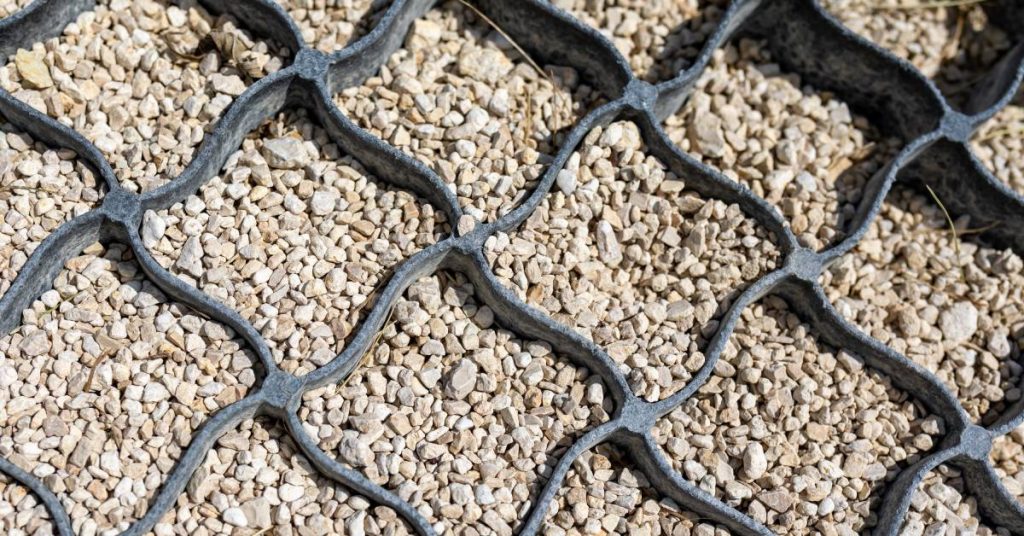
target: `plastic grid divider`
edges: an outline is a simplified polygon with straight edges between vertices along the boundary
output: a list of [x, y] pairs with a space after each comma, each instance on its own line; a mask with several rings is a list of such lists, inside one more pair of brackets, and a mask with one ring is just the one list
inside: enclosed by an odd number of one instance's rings
[[[278, 369], [260, 333], [238, 314], [162, 268], [143, 245], [139, 232], [144, 211], [165, 209], [191, 195], [217, 174], [247, 133], [284, 108], [297, 105], [309, 108], [337, 145], [382, 180], [421, 195], [454, 222], [463, 214], [452, 192], [432, 170], [352, 123], [332, 102], [331, 95], [372, 75], [402, 43], [411, 23], [439, 2], [435, 0], [395, 0], [370, 33], [333, 55], [305, 47], [297, 25], [274, 0], [200, 0], [211, 12], [231, 14], [249, 29], [295, 50], [292, 64], [254, 84], [234, 102], [214, 126], [185, 170], [170, 182], [141, 196], [124, 190], [99, 150], [80, 135], [0, 89], [0, 113], [16, 126], [50, 145], [72, 149], [102, 177], [109, 189], [101, 206], [62, 225], [37, 248], [0, 301], [0, 331], [7, 333], [17, 327], [22, 311], [50, 287], [65, 262], [96, 240], [128, 243], [145, 275], [167, 295], [234, 329], [258, 355], [259, 386], [244, 398], [216, 412], [198, 430], [143, 515], [122, 534], [147, 534], [170, 509], [218, 437], [248, 418], [264, 414], [281, 420], [301, 451], [322, 474], [379, 504], [392, 508], [420, 535], [435, 534], [432, 525], [410, 504], [334, 459], [304, 430], [297, 412], [303, 392], [346, 379], [369, 349], [396, 301], [413, 281], [442, 269], [463, 272], [502, 325], [524, 337], [543, 339], [576, 364], [590, 369], [604, 381], [616, 406], [611, 419], [584, 434], [561, 456], [520, 527], [520, 534], [536, 535], [574, 459], [605, 441], [622, 447], [660, 493], [686, 508], [741, 535], [772, 534], [768, 528], [693, 485], [673, 469], [650, 433], [656, 421], [684, 403], [707, 381], [745, 307], [769, 294], [781, 296], [828, 344], [848, 350], [917, 399], [946, 423], [946, 436], [937, 447], [888, 483], [874, 534], [898, 534], [914, 491], [927, 473], [945, 462], [964, 470], [969, 493], [977, 499], [984, 519], [1024, 535], [1024, 509], [1003, 486], [988, 459], [993, 439], [1024, 423], [1024, 400], [1018, 401], [987, 429], [972, 423], [960, 403], [935, 375], [857, 329], [838, 314], [817, 280], [825, 267], [857, 246], [896, 180], [925, 176], [955, 214], [967, 214], [982, 224], [999, 221], [986, 235], [1019, 251], [1024, 250], [1024, 198], [994, 177], [970, 152], [970, 134], [1014, 98], [1024, 76], [1024, 41], [1017, 44], [977, 87], [964, 114], [952, 108], [933, 83], [905, 61], [847, 30], [812, 0], [733, 0], [692, 66], [673, 79], [654, 85], [637, 79], [616, 47], [598, 32], [542, 0], [476, 0], [475, 5], [536, 58], [546, 63], [572, 66], [611, 100], [589, 113], [571, 129], [538, 184], [521, 205], [491, 224], [481, 224], [463, 237], [456, 233], [400, 263], [347, 346], [333, 361], [300, 378]], [[682, 390], [659, 402], [646, 402], [635, 395], [609, 355], [597, 345], [520, 301], [494, 277], [482, 251], [485, 240], [497, 232], [513, 230], [529, 217], [549, 191], [557, 175], [589, 130], [622, 119], [637, 123], [649, 151], [701, 195], [736, 204], [774, 235], [784, 257], [782, 267], [757, 279], [734, 301], [705, 350], [706, 361]], [[764, 38], [782, 65], [813, 85], [833, 91], [906, 144], [868, 183], [854, 221], [841, 241], [819, 252], [803, 248], [775, 208], [746, 188], [676, 148], [659, 124], [683, 104], [717, 48], [743, 29]], [[0, 53], [5, 55], [57, 34], [81, 13], [95, 6], [92, 0], [39, 0], [0, 22]], [[0, 471], [35, 493], [50, 513], [58, 534], [73, 535], [71, 523], [58, 498], [40, 480], [2, 458]], [[1024, 10], [1013, 0], [1000, 0], [990, 6], [998, 23], [1017, 36], [1024, 30]]]

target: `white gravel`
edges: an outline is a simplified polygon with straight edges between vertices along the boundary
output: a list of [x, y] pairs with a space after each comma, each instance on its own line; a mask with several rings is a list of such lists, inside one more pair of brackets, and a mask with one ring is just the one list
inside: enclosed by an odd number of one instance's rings
[[966, 496], [963, 475], [959, 471], [943, 465], [926, 475], [913, 496], [910, 510], [901, 532], [905, 536], [944, 535], [1008, 536], [1010, 532], [1004, 528], [988, 526], [980, 520], [975, 498]]
[[822, 5], [850, 29], [910, 62], [926, 76], [933, 79], [942, 91], [958, 106], [963, 105], [970, 90], [1009, 49], [1012, 43], [1008, 35], [989, 21], [983, 6], [967, 3], [963, 6], [928, 6], [929, 2], [918, 0], [822, 0]]
[[218, 441], [192, 479], [174, 509], [155, 527], [154, 535], [207, 536], [223, 534], [272, 534], [282, 536], [298, 536], [336, 534], [406, 535], [414, 533], [393, 511], [385, 507], [375, 507], [366, 499], [320, 475], [299, 451], [280, 424], [262, 419], [245, 421], [236, 429], [228, 432]]
[[574, 69], [548, 66], [542, 76], [501, 36], [464, 6], [451, 0], [415, 22], [403, 48], [393, 53], [379, 74], [360, 86], [342, 91], [335, 100], [345, 113], [367, 130], [432, 167], [456, 194], [465, 211], [479, 221], [493, 221], [513, 208], [531, 191], [549, 159], [561, 145], [562, 132], [598, 102], [599, 94], [581, 82]]
[[1000, 111], [991, 119], [981, 126], [972, 139], [971, 146], [975, 154], [988, 170], [1018, 193], [1024, 194], [1024, 171], [1017, 164], [1024, 155], [1024, 143], [1020, 135], [1024, 130], [1024, 94], [1019, 93], [1011, 103]]
[[[449, 0], [422, 17], [378, 75], [334, 98], [352, 120], [438, 171], [469, 215], [449, 223], [424, 201], [380, 182], [338, 149], [304, 112], [280, 114], [249, 135], [218, 176], [182, 203], [144, 217], [143, 240], [162, 265], [253, 321], [285, 370], [302, 375], [334, 358], [392, 267], [427, 245], [507, 213], [530, 192], [572, 123], [603, 100], [573, 69], [548, 65], [541, 74], [502, 36], [460, 3]], [[441, 532], [510, 535], [521, 523], [560, 454], [583, 432], [608, 419], [612, 401], [601, 382], [539, 341], [524, 340], [499, 327], [462, 276], [443, 273], [415, 282], [399, 302], [381, 337], [349, 381], [308, 393], [299, 412], [307, 430], [328, 453], [414, 504]], [[66, 504], [78, 535], [115, 534], [139, 518], [199, 423], [253, 386], [252, 355], [234, 333], [169, 300], [144, 279], [123, 245], [94, 246], [68, 263], [54, 287], [23, 313], [23, 325], [0, 341], [0, 453], [42, 479]], [[778, 264], [773, 238], [737, 208], [696, 194], [647, 152], [633, 123], [616, 123], [589, 133], [536, 212], [520, 229], [488, 240], [485, 251], [498, 277], [522, 299], [591, 338], [611, 353], [637, 394], [651, 401], [680, 390], [703, 360], [705, 342], [740, 289]], [[848, 535], [871, 528], [883, 488], [896, 472], [936, 446], [943, 426], [909, 397], [845, 352], [826, 346], [778, 300], [769, 298], [746, 310], [724, 357], [695, 398], [658, 422], [654, 434], [682, 476], [783, 534]], [[0, 71], [0, 86], [94, 140], [129, 189], [147, 191], [181, 172], [212, 123], [249, 83], [288, 64], [290, 54], [187, 2], [178, 8], [158, 0], [103, 0], [57, 38], [16, 53]], [[1020, 397], [1021, 259], [1009, 252], [976, 243], [964, 218], [959, 254], [936, 205], [897, 188], [859, 247], [827, 271], [822, 281], [841, 314], [937, 374], [983, 424]], [[694, 94], [665, 127], [678, 145], [774, 203], [806, 246], [819, 249], [840, 239], [867, 179], [896, 148], [839, 99], [782, 71], [758, 40], [738, 40], [718, 51]], [[278, 423], [247, 421], [220, 439], [183, 495], [154, 531], [155, 535], [408, 534], [394, 513], [327, 481], [298, 453]], [[4, 290], [47, 232], [102, 201], [100, 182], [68, 152], [47, 148], [6, 127], [0, 141], [0, 287]], [[544, 534], [725, 535], [729, 532], [662, 498], [619, 451], [603, 446], [575, 462], [548, 516]], [[914, 62], [956, 99], [1009, 43], [1005, 35], [984, 29], [982, 9], [877, 10], [865, 0], [826, 0], [825, 4], [856, 30]], [[610, 36], [646, 80], [668, 79], [691, 62], [723, 11], [718, 1], [553, 0]], [[988, 534], [956, 473], [943, 466], [915, 494], [905, 534]], [[367, 33], [388, 2], [364, 0], [281, 0], [309, 41], [327, 53]], [[973, 142], [980, 157], [1001, 179], [1019, 188], [1016, 106], [985, 127]], [[25, 489], [0, 481], [0, 526], [12, 534], [47, 535], [49, 518]], [[1016, 431], [995, 443], [992, 459], [1013, 495], [1024, 496], [1024, 433]]]
[[159, 0], [102, 0], [94, 11], [85, 12], [58, 37], [34, 45], [31, 51], [20, 51], [0, 72], [0, 86], [34, 107], [82, 133], [101, 150], [113, 166], [120, 181], [129, 190], [147, 192], [182, 172], [205, 135], [206, 130], [252, 80], [279, 69], [287, 60], [275, 45], [254, 40], [227, 18], [215, 18], [194, 4], [186, 10]]
[[594, 129], [571, 158], [558, 187], [550, 193], [520, 230], [510, 235], [500, 234], [488, 240], [485, 249], [497, 276], [527, 302], [603, 345], [628, 376], [635, 392], [653, 401], [677, 391], [703, 363], [702, 350], [717, 321], [743, 285], [774, 267], [777, 253], [767, 234], [734, 206], [702, 198], [686, 188], [685, 180], [668, 173], [656, 158], [646, 155], [635, 124], [615, 122], [606, 129]]
[[567, 11], [585, 23], [597, 29], [612, 41], [618, 50], [626, 57], [637, 76], [651, 82], [667, 80], [675, 77], [692, 64], [721, 19], [728, 2], [724, 0], [550, 0], [555, 6]]
[[394, 189], [366, 174], [362, 167], [332, 144], [324, 132], [302, 113], [286, 114], [268, 122], [244, 142], [242, 148], [231, 157], [222, 172], [195, 195], [163, 212], [147, 214], [144, 229], [147, 245], [164, 267], [236, 310], [262, 333], [273, 350], [275, 360], [287, 371], [303, 375], [339, 354], [352, 328], [364, 312], [360, 307], [387, 278], [387, 271], [412, 254], [444, 237], [448, 231], [441, 215], [425, 202], [404, 191]]
[[1024, 496], [1024, 426], [1015, 429], [1008, 434], [994, 440], [991, 455], [992, 463], [1007, 489], [1011, 494], [1019, 498]]
[[42, 504], [30, 490], [5, 476], [0, 474], [0, 529], [10, 536], [43, 536], [53, 534], [54, 530], [49, 513]]
[[820, 249], [838, 240], [860, 201], [864, 184], [894, 153], [894, 142], [883, 140], [864, 118], [854, 115], [845, 103], [832, 94], [803, 84], [799, 77], [781, 70], [760, 41], [742, 40], [717, 51], [712, 62], [697, 84], [695, 93], [666, 124], [666, 132], [679, 146], [743, 184], [774, 205], [785, 218], [802, 243], [811, 248]]
[[146, 512], [150, 500], [195, 430], [214, 411], [244, 396], [255, 380], [251, 367], [253, 358], [229, 330], [174, 303], [144, 279], [132, 257], [122, 246], [114, 245], [106, 249], [97, 244], [67, 263], [53, 287], [23, 313], [24, 322], [14, 333], [0, 339], [0, 400], [5, 408], [0, 418], [0, 454], [40, 479], [61, 498], [79, 535], [123, 529]]
[[[858, 246], [824, 273], [823, 283], [838, 312], [873, 336], [937, 374], [956, 394], [972, 418], [988, 424], [1021, 395], [1020, 333], [1024, 311], [1024, 280], [1021, 275], [1024, 261], [1011, 251], [976, 245], [966, 233], [959, 242], [959, 253], [941, 209], [926, 195], [900, 191], [890, 194], [881, 214]], [[962, 230], [978, 227], [963, 217], [958, 227]]]
[[11, 16], [21, 9], [28, 6], [33, 0], [6, 0], [0, 3], [0, 18]]
[[76, 158], [73, 152], [66, 150], [56, 150], [36, 141], [30, 136], [8, 125], [2, 125], [0, 129], [0, 217], [0, 294], [8, 289], [35, 248], [61, 224], [98, 206], [105, 188], [102, 180]]
[[681, 508], [669, 499], [660, 499], [656, 490], [652, 489], [644, 474], [631, 467], [618, 449], [602, 445], [593, 452], [587, 452], [577, 460], [567, 474], [564, 486], [557, 496], [542, 531], [547, 536], [561, 536], [571, 534], [617, 534], [639, 536], [683, 534], [697, 536], [726, 536], [731, 533], [725, 528], [708, 523], [698, 515]]
[[601, 382], [585, 368], [571, 365], [543, 342], [521, 339], [495, 325], [493, 311], [475, 301], [472, 288], [462, 277], [445, 274], [418, 280], [396, 305], [392, 321], [365, 363], [346, 384], [319, 389], [306, 395], [299, 415], [324, 449], [415, 505], [442, 533], [491, 529], [495, 534], [512, 535], [563, 450], [585, 430], [608, 419], [611, 403]]
[[336, 52], [353, 43], [373, 29], [379, 18], [391, 4], [391, 0], [276, 0], [298, 24], [307, 45], [326, 53]]
[[750, 515], [779, 534], [856, 534], [869, 528], [878, 505], [877, 488], [932, 447], [941, 436], [940, 421], [929, 416], [911, 399], [854, 357], [826, 346], [777, 298], [767, 298], [745, 311], [713, 376], [688, 402], [658, 422], [654, 433], [674, 466], [690, 481]]

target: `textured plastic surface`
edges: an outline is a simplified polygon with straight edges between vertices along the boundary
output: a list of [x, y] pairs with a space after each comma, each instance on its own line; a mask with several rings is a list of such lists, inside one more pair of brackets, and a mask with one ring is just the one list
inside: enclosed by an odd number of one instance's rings
[[[411, 23], [436, 4], [435, 0], [395, 0], [371, 33], [331, 56], [304, 46], [297, 26], [273, 0], [201, 0], [212, 11], [230, 13], [251, 30], [296, 50], [290, 66], [257, 82], [237, 98], [210, 133], [187, 169], [170, 183], [140, 196], [124, 190], [100, 152], [81, 136], [0, 90], [0, 112], [12, 123], [51, 145], [74, 149], [110, 186], [102, 206], [63, 225], [39, 246], [0, 301], [0, 331], [15, 329], [24, 309], [49, 287], [65, 262], [95, 240], [127, 242], [147, 276], [167, 294], [241, 333], [258, 357], [258, 387], [245, 398], [219, 411], [202, 425], [142, 517], [123, 534], [147, 534], [173, 505], [217, 438], [246, 419], [261, 414], [281, 419], [302, 451], [323, 474], [399, 514], [420, 534], [434, 534], [431, 525], [415, 508], [323, 452], [304, 429], [296, 413], [304, 391], [343, 380], [351, 374], [385, 322], [390, 308], [413, 281], [441, 269], [464, 272], [501, 324], [523, 336], [549, 341], [559, 352], [602, 377], [616, 405], [612, 420], [586, 433], [562, 455], [521, 526], [520, 534], [536, 534], [574, 459], [604, 441], [619, 445], [660, 493], [707, 520], [727, 526], [736, 534], [771, 534], [770, 529], [694, 486], [675, 472], [649, 432], [657, 420], [687, 400], [707, 381], [743, 309], [767, 294], [780, 295], [827, 343], [854, 353], [945, 421], [946, 436], [936, 448], [886, 486], [874, 534], [897, 534], [914, 490], [928, 472], [944, 462], [960, 468], [986, 522], [1024, 534], [1024, 510], [1002, 485], [987, 457], [993, 440], [1024, 422], [1024, 399], [1015, 404], [993, 425], [985, 429], [972, 423], [956, 398], [934, 375], [855, 328], [836, 312], [817, 281], [824, 267], [852, 249], [863, 236], [895, 181], [924, 177], [954, 214], [969, 214], [979, 227], [997, 221], [986, 237], [1024, 252], [1024, 198], [1000, 182], [973, 156], [967, 143], [973, 131], [1012, 99], [1021, 83], [1024, 43], [1012, 49], [977, 87], [964, 113], [952, 109], [932, 82], [904, 61], [846, 30], [811, 0], [734, 0], [692, 67], [658, 86], [638, 80], [607, 38], [545, 2], [534, 0], [476, 0], [475, 5], [541, 62], [574, 67], [609, 100], [574, 126], [535, 190], [520, 206], [493, 224], [479, 225], [466, 236], [451, 236], [400, 264], [342, 353], [326, 365], [299, 379], [277, 368], [266, 343], [243, 317], [164, 270], [144, 247], [139, 235], [142, 214], [180, 202], [217, 174], [246, 134], [286, 106], [307, 106], [338, 145], [380, 179], [422, 195], [455, 223], [462, 212], [453, 194], [431, 170], [353, 124], [333, 104], [330, 96], [371, 76], [402, 43]], [[649, 151], [702, 195], [736, 204], [772, 232], [785, 258], [782, 267], [750, 285], [728, 310], [706, 350], [706, 362], [683, 389], [663, 401], [648, 403], [635, 396], [605, 350], [521, 302], [493, 276], [483, 254], [483, 241], [496, 232], [513, 230], [525, 220], [548, 193], [557, 174], [590, 129], [621, 119], [637, 122]], [[716, 48], [742, 30], [763, 36], [781, 65], [815, 86], [833, 91], [904, 144], [902, 150], [868, 183], [856, 217], [841, 241], [820, 252], [802, 248], [782, 217], [764, 200], [673, 146], [659, 124], [682, 105]], [[4, 55], [56, 34], [92, 3], [87, 0], [37, 0], [26, 9], [0, 22], [0, 50]], [[0, 470], [38, 495], [51, 514], [58, 534], [72, 535], [71, 524], [57, 497], [39, 480], [3, 459]], [[1024, 12], [1014, 0], [987, 3], [1012, 36], [1024, 30]]]

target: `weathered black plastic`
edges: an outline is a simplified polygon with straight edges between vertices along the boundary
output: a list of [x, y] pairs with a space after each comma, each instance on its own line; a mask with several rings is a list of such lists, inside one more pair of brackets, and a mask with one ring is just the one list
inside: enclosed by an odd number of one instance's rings
[[[711, 522], [729, 527], [736, 534], [772, 534], [765, 526], [696, 487], [675, 471], [649, 432], [656, 421], [686, 401], [708, 380], [744, 308], [770, 293], [783, 297], [825, 342], [854, 353], [945, 421], [946, 436], [937, 448], [897, 476], [885, 491], [874, 534], [898, 534], [916, 487], [930, 470], [945, 462], [959, 468], [986, 521], [1024, 535], [1024, 509], [1005, 489], [988, 461], [992, 440], [1024, 422], [1024, 400], [1015, 404], [994, 424], [985, 429], [971, 422], [960, 403], [935, 375], [855, 328], [837, 313], [818, 282], [822, 269], [858, 244], [897, 178], [928, 183], [955, 214], [968, 214], [978, 223], [999, 222], [986, 237], [1024, 252], [1024, 198], [998, 180], [972, 156], [967, 140], [977, 127], [1010, 101], [1021, 85], [1024, 44], [1017, 47], [978, 85], [964, 115], [950, 107], [936, 86], [908, 63], [848, 31], [812, 0], [734, 0], [693, 65], [671, 80], [655, 85], [637, 79], [609, 40], [562, 11], [538, 0], [477, 0], [475, 4], [538, 61], [574, 67], [609, 99], [573, 127], [534, 191], [512, 212], [463, 236], [451, 236], [399, 265], [343, 352], [331, 362], [301, 378], [287, 374], [275, 365], [266, 342], [243, 317], [163, 269], [141, 243], [139, 231], [143, 211], [164, 209], [186, 198], [217, 174], [248, 132], [283, 108], [298, 105], [308, 107], [338, 145], [380, 179], [423, 196], [454, 223], [462, 213], [455, 196], [432, 170], [349, 121], [333, 103], [330, 96], [371, 76], [402, 43], [412, 22], [438, 3], [434, 0], [395, 0], [370, 34], [330, 56], [304, 46], [296, 23], [272, 0], [201, 0], [213, 12], [228, 12], [253, 31], [295, 50], [290, 66], [254, 84], [232, 104], [203, 142], [190, 165], [170, 183], [140, 196], [124, 190], [100, 151], [78, 134], [0, 90], [0, 114], [41, 141], [72, 149], [106, 181], [109, 189], [101, 207], [63, 225], [39, 246], [0, 301], [0, 331], [8, 333], [20, 323], [21, 312], [50, 287], [65, 262], [96, 240], [128, 243], [147, 277], [174, 299], [194, 307], [239, 333], [258, 355], [259, 385], [247, 397], [215, 413], [198, 431], [142, 517], [123, 533], [136, 536], [149, 532], [174, 503], [218, 436], [258, 414], [281, 419], [300, 449], [323, 474], [379, 504], [391, 507], [419, 534], [434, 534], [433, 527], [414, 507], [324, 452], [303, 428], [297, 414], [302, 393], [346, 378], [356, 367], [399, 297], [411, 283], [440, 269], [463, 272], [503, 326], [523, 336], [546, 340], [562, 355], [602, 377], [616, 406], [611, 420], [584, 434], [559, 459], [518, 531], [536, 535], [574, 459], [604, 441], [619, 445], [660, 493]], [[635, 396], [605, 350], [521, 301], [495, 278], [482, 252], [484, 241], [498, 231], [513, 231], [537, 208], [573, 151], [592, 128], [621, 119], [637, 122], [649, 151], [702, 195], [734, 203], [773, 233], [784, 258], [781, 268], [752, 283], [726, 312], [709, 344], [704, 365], [681, 391], [652, 404]], [[741, 30], [764, 36], [780, 64], [819, 88], [832, 90], [905, 146], [869, 183], [855, 219], [841, 241], [819, 252], [803, 248], [776, 209], [745, 187], [676, 148], [659, 124], [682, 105], [716, 49]], [[39, 0], [0, 23], [0, 52], [6, 55], [55, 34], [93, 4], [91, 0]], [[59, 535], [72, 535], [71, 523], [56, 496], [33, 476], [0, 458], [0, 471], [29, 488], [49, 510]], [[1013, 0], [989, 3], [1000, 24], [1017, 37], [1024, 28], [1024, 10]]]

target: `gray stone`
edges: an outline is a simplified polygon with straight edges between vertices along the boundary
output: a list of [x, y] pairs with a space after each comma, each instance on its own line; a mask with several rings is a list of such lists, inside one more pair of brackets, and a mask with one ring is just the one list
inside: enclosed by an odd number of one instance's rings
[[142, 401], [150, 403], [159, 402], [166, 400], [170, 397], [170, 393], [162, 383], [152, 382], [145, 385]]
[[561, 169], [557, 175], [556, 179], [556, 183], [561, 191], [566, 195], [571, 195], [577, 190], [577, 177], [575, 172], [567, 169]]
[[19, 344], [19, 348], [24, 355], [31, 357], [42, 355], [47, 353], [50, 349], [50, 341], [46, 332], [40, 330], [36, 330], [25, 336]]
[[474, 362], [468, 359], [462, 359], [450, 373], [445, 384], [445, 395], [449, 397], [461, 400], [468, 396], [473, 390], [476, 383], [478, 368]]
[[953, 345], [958, 345], [971, 339], [978, 327], [978, 312], [974, 305], [965, 301], [957, 303], [950, 308], [942, 312], [939, 318], [939, 327], [946, 342]]
[[600, 258], [602, 262], [609, 266], [616, 266], [622, 261], [623, 257], [620, 245], [615, 234], [614, 230], [609, 222], [602, 220], [597, 225], [597, 241], [597, 246]]
[[775, 491], [763, 492], [757, 495], [758, 500], [776, 512], [783, 513], [787, 511], [792, 507], [793, 499], [786, 490], [776, 490]]
[[262, 149], [262, 153], [267, 162], [270, 167], [278, 169], [299, 169], [310, 163], [310, 157], [301, 140], [289, 137], [283, 137], [265, 141]]
[[747, 445], [743, 455], [743, 466], [744, 472], [749, 479], [754, 480], [759, 478], [764, 475], [767, 470], [767, 461], [764, 450], [760, 443], [752, 442]]
[[246, 502], [241, 506], [241, 510], [251, 528], [262, 529], [270, 528], [272, 524], [271, 513], [271, 507], [268, 501], [265, 497], [259, 497]]
[[334, 192], [315, 192], [312, 197], [310, 203], [310, 209], [314, 215], [328, 215], [334, 210], [339, 197]]
[[225, 510], [222, 515], [223, 521], [228, 524], [239, 527], [248, 527], [248, 521], [245, 514], [240, 508], [233, 507]]
[[218, 73], [214, 73], [210, 78], [211, 87], [217, 92], [232, 96], [240, 96], [246, 89], [246, 85], [242, 79], [236, 75], [225, 75]]
[[145, 246], [150, 247], [155, 246], [164, 235], [166, 231], [166, 222], [158, 215], [152, 211], [147, 211], [144, 216], [141, 236]]
[[366, 443], [356, 437], [349, 436], [342, 440], [337, 449], [341, 461], [350, 465], [356, 468], [365, 467], [373, 463], [374, 457], [373, 453]]
[[179, 269], [194, 277], [201, 277], [204, 271], [202, 263], [203, 250], [198, 237], [194, 236], [188, 239], [182, 247], [175, 265]]
[[701, 153], [707, 156], [715, 158], [723, 156], [725, 152], [725, 141], [722, 130], [721, 120], [716, 116], [709, 113], [700, 113], [690, 125], [688, 131], [688, 135], [691, 141]]

